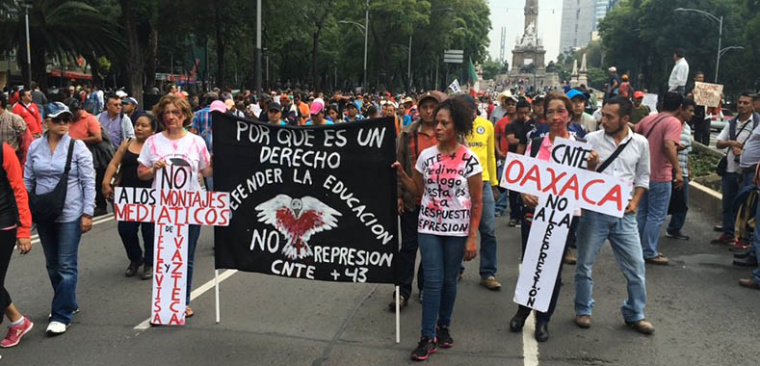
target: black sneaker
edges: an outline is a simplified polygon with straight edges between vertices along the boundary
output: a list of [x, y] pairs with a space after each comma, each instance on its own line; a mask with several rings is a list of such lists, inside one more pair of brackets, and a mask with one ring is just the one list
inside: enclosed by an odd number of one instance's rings
[[683, 240], [688, 240], [691, 238], [687, 235], [685, 235], [679, 231], [680, 232], [672, 232], [674, 233], [668, 232], [667, 231], [665, 236], [672, 239]]
[[411, 358], [415, 361], [423, 361], [428, 359], [428, 357], [437, 351], [436, 339], [423, 336], [420, 340], [416, 349], [412, 353]]
[[108, 212], [107, 208], [96, 208], [95, 207], [93, 216], [96, 217], [106, 215], [108, 214]]
[[[400, 302], [399, 303], [399, 308], [400, 310], [404, 308], [408, 305], [408, 301], [407, 298], [400, 294], [399, 298]], [[394, 292], [392, 301], [388, 304], [389, 311], [394, 312], [396, 311], [396, 301], [395, 294]]]
[[128, 267], [125, 271], [125, 273], [124, 273], [126, 277], [133, 277], [138, 271], [142, 263], [140, 262], [131, 262]]
[[451, 348], [454, 344], [454, 339], [450, 336], [449, 327], [445, 326], [438, 326], [436, 330], [437, 345], [442, 348]]

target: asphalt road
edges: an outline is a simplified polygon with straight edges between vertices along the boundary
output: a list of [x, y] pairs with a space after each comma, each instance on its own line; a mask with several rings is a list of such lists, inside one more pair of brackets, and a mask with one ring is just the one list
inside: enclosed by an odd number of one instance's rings
[[[237, 272], [221, 284], [222, 323], [214, 324], [214, 290], [207, 291], [192, 301], [196, 314], [185, 327], [134, 328], [149, 317], [150, 282], [122, 276], [128, 262], [113, 221], [99, 224], [82, 238], [78, 298], [81, 310], [66, 334], [53, 338], [44, 336], [52, 293], [45, 271], [43, 252], [38, 244], [28, 256], [14, 255], [6, 284], [18, 307], [35, 322], [35, 327], [16, 348], [0, 350], [6, 365], [307, 365], [319, 366], [412, 364], [408, 356], [419, 338], [420, 304], [414, 300], [402, 313], [401, 344], [395, 344], [394, 315], [386, 309], [393, 289], [390, 285], [324, 283]], [[519, 248], [518, 229], [506, 227], [506, 218], [497, 218], [500, 270], [497, 276], [505, 286], [501, 292], [491, 292], [478, 285], [477, 264], [469, 264], [460, 288], [451, 331], [457, 346], [434, 354], [427, 363], [439, 365], [760, 365], [756, 342], [760, 335], [760, 291], [741, 289], [736, 282], [750, 271], [732, 266], [728, 248], [710, 245], [713, 222], [691, 211], [685, 232], [692, 236], [692, 241], [673, 241], [662, 237], [660, 250], [671, 258], [671, 266], [659, 267], [647, 266], [648, 304], [646, 313], [657, 329], [653, 336], [641, 335], [626, 327], [618, 310], [626, 294], [625, 283], [608, 246], [604, 248], [595, 270], [595, 310], [592, 329], [582, 330], [573, 325], [573, 266], [564, 267], [565, 284], [551, 327], [551, 340], [537, 345], [529, 332], [525, 336], [508, 332], [508, 322], [516, 309], [511, 300], [518, 269]], [[203, 229], [196, 258], [195, 287], [199, 287], [213, 278], [212, 229]]]

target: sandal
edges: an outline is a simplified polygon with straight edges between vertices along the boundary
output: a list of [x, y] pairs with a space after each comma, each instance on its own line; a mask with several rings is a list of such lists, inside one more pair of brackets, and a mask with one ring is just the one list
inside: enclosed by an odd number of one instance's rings
[[194, 311], [193, 310], [190, 306], [186, 306], [185, 313], [185, 317], [188, 318], [192, 317], [194, 315]]

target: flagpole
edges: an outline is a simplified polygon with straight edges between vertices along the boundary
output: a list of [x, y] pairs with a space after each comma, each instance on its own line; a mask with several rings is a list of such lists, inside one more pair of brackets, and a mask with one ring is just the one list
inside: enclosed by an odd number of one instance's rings
[[400, 286], [396, 286], [395, 289], [395, 297], [396, 317], [396, 344], [400, 343]]

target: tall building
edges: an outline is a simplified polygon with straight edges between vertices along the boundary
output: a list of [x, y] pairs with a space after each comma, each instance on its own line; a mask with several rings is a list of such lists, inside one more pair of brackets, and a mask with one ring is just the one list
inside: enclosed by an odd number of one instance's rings
[[598, 26], [600, 22], [615, 6], [619, 4], [619, 0], [597, 0], [596, 3], [595, 15], [594, 26], [593, 31], [598, 31]]
[[560, 45], [560, 53], [575, 49], [584, 47], [591, 41], [591, 37], [596, 25], [597, 3], [602, 0], [563, 0], [563, 6]]

